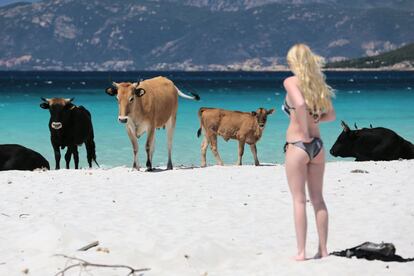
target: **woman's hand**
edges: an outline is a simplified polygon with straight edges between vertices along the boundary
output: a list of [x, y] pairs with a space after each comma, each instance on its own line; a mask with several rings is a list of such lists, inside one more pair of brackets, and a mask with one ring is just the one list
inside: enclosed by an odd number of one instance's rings
[[333, 121], [336, 119], [336, 114], [334, 109], [332, 107], [332, 109], [327, 112], [326, 112], [322, 114], [321, 115], [320, 120], [318, 121], [322, 122], [326, 122]]

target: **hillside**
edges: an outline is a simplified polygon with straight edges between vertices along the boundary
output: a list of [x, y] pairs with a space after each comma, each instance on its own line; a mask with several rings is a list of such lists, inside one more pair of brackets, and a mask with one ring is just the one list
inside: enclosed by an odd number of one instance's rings
[[163, 0], [167, 1], [186, 4], [187, 5], [201, 7], [207, 7], [212, 10], [225, 10], [232, 11], [252, 8], [255, 7], [262, 6], [274, 3], [285, 4], [295, 4], [299, 5], [310, 4], [326, 4], [335, 5], [342, 8], [347, 8], [351, 7], [355, 9], [380, 8], [387, 8], [409, 10], [414, 10], [414, 1], [410, 0], [349, 0], [345, 1], [341, 0], [274, 0], [200, 0]]
[[331, 63], [326, 65], [326, 68], [371, 68], [392, 67], [397, 69], [412, 68], [414, 67], [414, 42], [398, 49], [391, 51], [378, 55], [373, 56], [347, 60], [338, 62]]
[[[151, 0], [158, 3], [166, 2], [179, 3], [184, 5], [209, 8], [214, 11], [221, 10], [233, 11], [247, 9], [274, 3], [289, 4], [310, 4], [312, 3], [329, 4], [337, 5], [341, 7], [352, 7], [356, 9], [377, 8], [381, 7], [406, 10], [414, 10], [414, 2], [411, 0], [349, 0], [347, 1], [339, 0], [270, 0]], [[14, 3], [22, 2], [22, 0], [0, 0], [0, 6], [2, 6]], [[24, 0], [24, 2], [39, 2], [42, 0]]]
[[397, 48], [414, 40], [414, 11], [408, 9], [396, 9], [397, 3], [410, 7], [409, 1], [365, 1], [345, 7], [336, 0], [295, 1], [293, 5], [284, 0], [263, 0], [257, 1], [243, 0], [231, 1], [209, 0], [165, 0], [161, 1], [139, 0], [102, 0], [98, 1], [80, 0], [45, 0], [37, 3], [18, 3], [0, 8], [0, 70], [158, 70], [269, 70], [276, 69], [285, 64], [285, 55], [291, 45], [298, 42], [308, 43], [315, 51], [333, 61], [380, 53]]

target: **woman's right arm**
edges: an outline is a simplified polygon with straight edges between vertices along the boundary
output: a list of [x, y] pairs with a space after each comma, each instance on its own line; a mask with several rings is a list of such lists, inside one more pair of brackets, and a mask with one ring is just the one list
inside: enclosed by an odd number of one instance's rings
[[290, 77], [285, 79], [283, 83], [288, 95], [290, 102], [293, 106], [298, 123], [303, 134], [302, 140], [305, 142], [311, 141], [312, 140], [309, 134], [308, 123], [307, 119], [308, 113], [306, 104], [302, 94], [298, 87], [298, 81], [296, 77]]

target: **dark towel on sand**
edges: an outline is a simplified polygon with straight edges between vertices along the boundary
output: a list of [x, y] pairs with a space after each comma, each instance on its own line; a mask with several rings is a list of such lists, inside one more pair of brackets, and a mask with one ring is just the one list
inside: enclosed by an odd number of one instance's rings
[[350, 258], [354, 257], [358, 258], [364, 258], [368, 260], [379, 260], [387, 262], [409, 262], [414, 261], [414, 258], [404, 258], [400, 256], [395, 254], [396, 250], [394, 245], [391, 243], [385, 243], [383, 242], [379, 244], [374, 243], [370, 242], [366, 242], [362, 244], [355, 247], [343, 250], [330, 253], [330, 255], [345, 257]]

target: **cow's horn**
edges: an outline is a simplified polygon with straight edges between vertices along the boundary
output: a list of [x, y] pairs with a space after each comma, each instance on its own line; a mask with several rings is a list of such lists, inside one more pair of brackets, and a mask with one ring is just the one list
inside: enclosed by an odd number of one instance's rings
[[114, 87], [118, 88], [119, 84], [115, 82], [112, 82], [112, 84]]
[[72, 102], [75, 98], [67, 98], [64, 100], [68, 103]]
[[48, 102], [50, 100], [42, 97], [41, 96], [41, 100], [45, 102]]
[[349, 126], [343, 121], [341, 121], [341, 125], [344, 131], [348, 131], [349, 130]]
[[135, 82], [132, 84], [134, 88], [137, 88], [139, 86], [140, 82], [140, 81], [136, 82]]
[[357, 126], [355, 122], [354, 124], [354, 128], [357, 129], [359, 128]]

